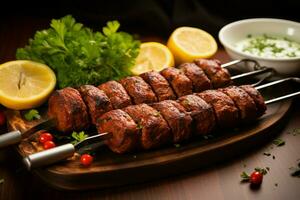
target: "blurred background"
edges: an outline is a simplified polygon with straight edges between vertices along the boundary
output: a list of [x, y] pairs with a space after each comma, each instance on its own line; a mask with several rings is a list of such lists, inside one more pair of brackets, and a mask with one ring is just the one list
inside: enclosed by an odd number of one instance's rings
[[207, 31], [216, 36], [221, 27], [230, 22], [241, 19], [257, 17], [267, 17], [287, 19], [296, 21], [300, 21], [300, 16], [299, 11], [300, 5], [300, 1], [290, 0], [279, 1], [265, 0], [250, 0], [246, 1], [236, 0], [144, 0], [66, 0], [37, 1], [28, 0], [20, 2], [12, 1], [5, 1], [5, 5], [1, 5], [1, 27], [15, 19], [22, 20], [33, 18], [41, 20], [46, 19], [59, 18], [68, 14], [72, 14], [78, 21], [82, 22], [95, 29], [103, 26], [106, 21], [116, 19], [120, 21], [123, 30], [130, 31], [145, 35], [154, 35], [166, 37], [171, 33], [173, 29], [179, 26], [192, 26], [199, 27]]

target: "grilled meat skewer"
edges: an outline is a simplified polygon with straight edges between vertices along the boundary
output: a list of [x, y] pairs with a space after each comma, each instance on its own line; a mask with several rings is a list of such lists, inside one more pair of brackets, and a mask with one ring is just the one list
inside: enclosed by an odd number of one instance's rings
[[[123, 109], [134, 121], [138, 128], [135, 135], [139, 135], [139, 145], [144, 149], [149, 149], [158, 147], [169, 142], [167, 135], [171, 133], [173, 143], [183, 142], [191, 137], [193, 132], [200, 135], [204, 135], [209, 133], [217, 127], [222, 128], [230, 128], [235, 127], [246, 119], [251, 121], [262, 115], [253, 115], [252, 109], [246, 110], [255, 106], [255, 110], [261, 114], [265, 112], [265, 108], [258, 110], [253, 100], [246, 100], [243, 98], [236, 98], [245, 95], [246, 92], [242, 89], [238, 87], [228, 87], [227, 93], [229, 90], [232, 96], [228, 96], [225, 91], [219, 90], [208, 90], [201, 93], [196, 93], [192, 95], [183, 96], [176, 101], [172, 100], [167, 100], [152, 104], [153, 109], [151, 109], [149, 105], [143, 104], [130, 106]], [[126, 149], [113, 145], [113, 144], [117, 144], [112, 140], [121, 141], [123, 140], [124, 134], [118, 137], [119, 132], [112, 128], [113, 124], [109, 123], [108, 126], [105, 119], [114, 118], [115, 111], [111, 111], [104, 114], [100, 119], [98, 124], [96, 125], [100, 133], [105, 132], [110, 132], [113, 136], [107, 144], [111, 150], [118, 153], [122, 152], [124, 153], [132, 150], [132, 148]], [[248, 117], [238, 113], [243, 113], [250, 116]], [[249, 89], [252, 86], [244, 86]], [[256, 94], [260, 95], [258, 90]], [[139, 134], [140, 130], [141, 129], [142, 134]], [[128, 128], [122, 127], [126, 130]]]

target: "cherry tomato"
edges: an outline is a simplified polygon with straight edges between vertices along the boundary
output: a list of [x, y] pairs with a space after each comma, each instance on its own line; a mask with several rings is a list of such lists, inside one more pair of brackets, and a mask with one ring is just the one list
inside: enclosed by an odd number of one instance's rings
[[6, 120], [6, 118], [3, 111], [0, 111], [0, 126], [3, 126], [5, 124]]
[[83, 166], [87, 166], [91, 165], [91, 164], [93, 161], [93, 157], [91, 155], [87, 154], [83, 154], [80, 159], [81, 163]]
[[39, 137], [39, 142], [43, 144], [48, 141], [52, 141], [53, 140], [53, 136], [49, 133], [42, 133]]
[[46, 149], [50, 149], [56, 146], [54, 142], [52, 141], [47, 141], [43, 144], [43, 148]]
[[250, 183], [256, 185], [260, 185], [262, 182], [263, 178], [263, 174], [257, 171], [253, 172], [250, 176]]

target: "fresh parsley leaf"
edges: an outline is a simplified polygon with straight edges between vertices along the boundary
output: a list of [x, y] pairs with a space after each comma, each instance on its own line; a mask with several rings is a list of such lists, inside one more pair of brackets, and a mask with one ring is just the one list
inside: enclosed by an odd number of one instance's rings
[[35, 119], [40, 119], [41, 117], [38, 111], [39, 110], [34, 109], [32, 109], [30, 110], [24, 114], [24, 118], [28, 121], [31, 121]]
[[73, 131], [72, 135], [71, 135], [74, 140], [70, 143], [75, 144], [84, 140], [85, 139], [90, 135], [86, 134], [84, 133], [86, 132], [82, 131], [78, 133], [74, 131]]
[[16, 53], [16, 58], [36, 61], [46, 64], [53, 69], [56, 74], [59, 88], [70, 86], [76, 87], [85, 84], [92, 84], [96, 85], [114, 79], [119, 79], [126, 76], [131, 75], [130, 68], [135, 64], [135, 60], [138, 55], [140, 46], [140, 41], [136, 40], [133, 36], [127, 33], [119, 31], [120, 24], [116, 21], [107, 22], [106, 26], [102, 28], [102, 32], [97, 32], [85, 27], [82, 23], [77, 23], [71, 14], [60, 19], [54, 19], [51, 21], [50, 28], [36, 32], [33, 39], [29, 39], [29, 44], [23, 48], [19, 48]]
[[250, 176], [244, 171], [243, 171], [240, 176], [241, 177], [243, 182], [248, 181], [250, 180]]
[[285, 143], [285, 141], [279, 138], [274, 140], [273, 139], [273, 144], [275, 144], [277, 146], [283, 146]]

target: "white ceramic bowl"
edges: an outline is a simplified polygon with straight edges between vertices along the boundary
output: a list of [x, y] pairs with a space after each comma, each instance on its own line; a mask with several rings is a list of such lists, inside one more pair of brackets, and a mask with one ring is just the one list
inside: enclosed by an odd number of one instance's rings
[[300, 57], [290, 58], [264, 58], [252, 55], [249, 55], [236, 48], [235, 44], [240, 41], [246, 38], [248, 34], [255, 35], [261, 35], [265, 34], [273, 36], [286, 37], [296, 42], [300, 43], [300, 23], [295, 22], [287, 20], [267, 18], [255, 18], [251, 19], [247, 19], [234, 22], [227, 25], [222, 28], [219, 33], [219, 39], [221, 43], [224, 47], [226, 51], [232, 59], [237, 59], [248, 58], [256, 60], [263, 66], [271, 67], [281, 76], [293, 76], [300, 75]]

